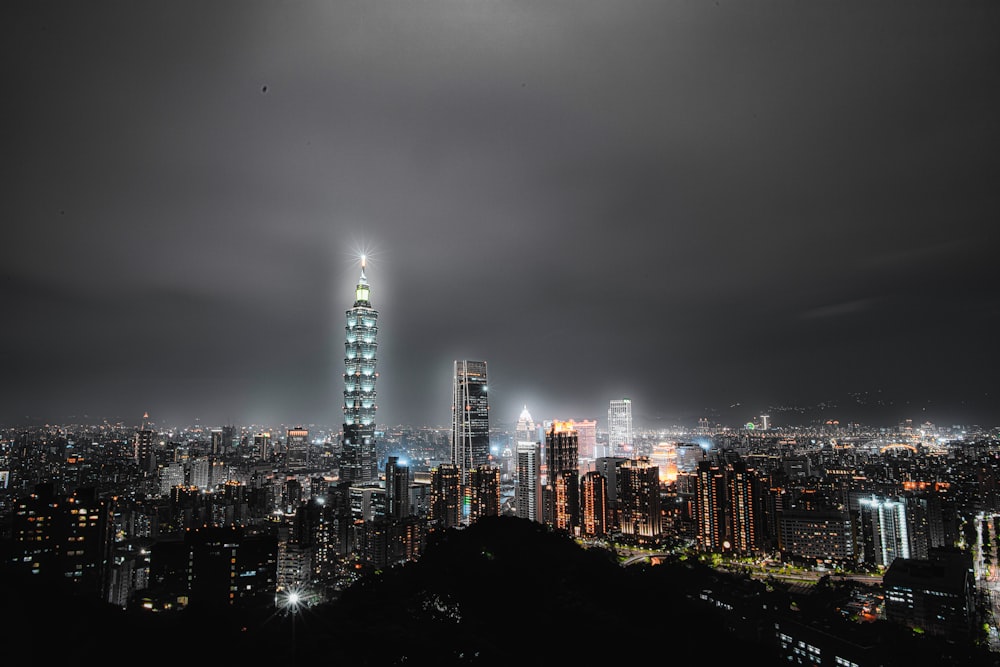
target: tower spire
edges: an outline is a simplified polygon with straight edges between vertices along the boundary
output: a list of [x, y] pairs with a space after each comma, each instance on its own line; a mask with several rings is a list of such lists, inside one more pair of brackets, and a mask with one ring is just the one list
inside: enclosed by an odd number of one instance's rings
[[366, 275], [366, 255], [361, 254], [361, 273], [356, 288], [356, 297], [354, 307], [365, 306], [370, 306], [370, 289]]

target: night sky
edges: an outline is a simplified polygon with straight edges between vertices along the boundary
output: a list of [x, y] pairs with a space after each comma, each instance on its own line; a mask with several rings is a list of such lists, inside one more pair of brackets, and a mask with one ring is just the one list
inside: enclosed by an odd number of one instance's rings
[[768, 411], [775, 426], [805, 420], [804, 408], [821, 405], [831, 418], [1000, 425], [997, 343], [1000, 230], [1000, 3], [951, 1], [411, 0], [88, 2], [8, 0], [0, 4], [0, 47], [4, 62], [0, 217], [0, 419], [5, 423], [111, 418], [138, 424], [146, 411], [157, 423], [341, 424], [344, 312], [351, 305], [364, 251], [374, 306], [380, 311], [378, 417], [381, 424], [447, 425], [454, 359], [487, 360], [494, 422], [513, 422], [525, 404], [536, 420], [597, 418], [604, 427], [610, 398], [631, 397], [638, 426], [694, 424], [701, 415], [740, 424]]

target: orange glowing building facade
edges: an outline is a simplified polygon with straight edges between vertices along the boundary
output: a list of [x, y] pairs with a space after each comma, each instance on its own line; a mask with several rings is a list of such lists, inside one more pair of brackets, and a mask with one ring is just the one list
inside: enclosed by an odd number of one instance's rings
[[580, 486], [581, 523], [580, 530], [581, 536], [588, 537], [600, 537], [605, 535], [608, 530], [607, 500], [606, 496], [607, 488], [607, 479], [597, 471], [589, 471], [582, 476]]
[[572, 422], [554, 421], [546, 435], [546, 445], [545, 450], [547, 473], [547, 481], [545, 487], [545, 522], [556, 529], [574, 532], [580, 526], [579, 503], [579, 482], [578, 433], [572, 426]]

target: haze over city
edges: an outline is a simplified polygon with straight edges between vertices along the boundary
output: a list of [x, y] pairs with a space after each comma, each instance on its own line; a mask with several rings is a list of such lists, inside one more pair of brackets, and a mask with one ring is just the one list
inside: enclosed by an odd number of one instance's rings
[[138, 422], [144, 412], [161, 422], [338, 424], [341, 418], [344, 324], [365, 253], [373, 307], [379, 311], [378, 424], [437, 425], [450, 421], [452, 361], [473, 358], [489, 362], [492, 420], [512, 423], [525, 405], [536, 419], [605, 419], [610, 398], [631, 397], [637, 426], [693, 424], [702, 416], [739, 425], [767, 411], [775, 427], [823, 415], [843, 420], [997, 424], [997, 232], [1000, 172], [1000, 4], [989, 2], [531, 2], [306, 2], [38, 3], [15, 0], [0, 8], [7, 106], [0, 236], [0, 422], [111, 417]]

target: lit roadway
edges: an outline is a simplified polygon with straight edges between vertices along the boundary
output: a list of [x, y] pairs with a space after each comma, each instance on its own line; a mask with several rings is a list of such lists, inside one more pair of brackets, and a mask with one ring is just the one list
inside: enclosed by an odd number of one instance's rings
[[998, 580], [998, 568], [992, 566], [985, 561], [983, 545], [990, 545], [990, 552], [995, 554], [997, 545], [993, 522], [993, 515], [984, 515], [980, 513], [976, 518], [977, 543], [975, 551], [974, 568], [977, 585], [984, 593], [989, 603], [989, 616], [986, 620], [989, 628], [989, 639], [991, 651], [1000, 651], [1000, 636], [998, 636], [997, 623], [1000, 618], [1000, 580]]
[[[790, 583], [814, 584], [823, 577], [828, 575], [833, 579], [843, 581], [850, 580], [866, 585], [881, 585], [883, 575], [866, 573], [849, 573], [830, 571], [821, 571], [799, 568], [787, 568], [775, 569], [737, 565], [733, 566], [722, 564], [719, 569], [739, 573], [760, 580], [772, 578]], [[621, 563], [622, 567], [638, 563], [671, 556], [670, 552], [655, 552], [618, 547], [618, 553], [623, 556], [629, 554]]]

